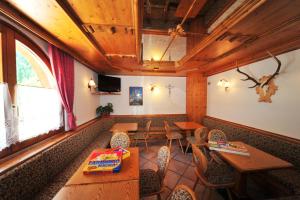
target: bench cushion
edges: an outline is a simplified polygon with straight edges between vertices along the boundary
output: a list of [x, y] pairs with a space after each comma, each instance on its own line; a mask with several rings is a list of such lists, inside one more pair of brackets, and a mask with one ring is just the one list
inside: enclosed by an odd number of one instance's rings
[[279, 170], [274, 170], [267, 172], [268, 176], [285, 187], [288, 191], [292, 194], [300, 195], [300, 172], [294, 169], [281, 169]]

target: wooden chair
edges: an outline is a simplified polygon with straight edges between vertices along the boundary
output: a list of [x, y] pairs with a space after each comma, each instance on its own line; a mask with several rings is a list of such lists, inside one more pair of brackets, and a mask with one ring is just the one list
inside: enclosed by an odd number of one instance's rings
[[182, 145], [181, 140], [183, 137], [179, 132], [175, 132], [171, 131], [171, 129], [167, 121], [164, 121], [165, 128], [167, 140], [167, 144], [169, 141], [169, 148], [171, 152], [172, 142], [173, 140], [177, 140], [180, 146], [183, 153], [184, 153], [184, 151]]
[[213, 130], [209, 131], [208, 137], [208, 141], [215, 141], [215, 142], [219, 141], [223, 141], [227, 142], [227, 138], [225, 134], [222, 130], [216, 129], [211, 129]]
[[128, 133], [120, 132], [115, 132], [112, 137], [110, 143], [111, 148], [115, 148], [120, 146], [120, 147], [124, 148], [128, 148], [130, 145], [130, 139], [128, 135], [126, 134]]
[[[231, 188], [235, 185], [234, 178], [234, 171], [227, 164], [222, 161], [218, 160], [218, 158], [216, 157], [210, 156], [214, 154], [210, 154], [205, 151], [199, 149], [196, 145], [192, 145], [193, 153], [193, 161], [196, 167], [195, 169], [195, 173], [197, 177], [197, 179], [194, 184], [193, 189], [194, 191], [196, 187], [196, 186], [200, 179], [201, 183], [205, 186], [205, 188], [202, 195], [204, 196], [206, 189], [208, 189], [208, 198], [209, 200], [211, 190], [214, 189], [226, 189], [228, 195], [231, 200], [233, 199], [229, 190]], [[203, 145], [201, 148], [205, 148]]]
[[195, 200], [197, 199], [195, 194], [193, 190], [191, 190], [188, 186], [181, 184], [182, 185], [177, 185], [170, 195], [169, 194], [168, 200]]
[[205, 127], [201, 127], [203, 128], [199, 128], [194, 131], [194, 136], [188, 136], [186, 139], [188, 143], [185, 151], [185, 155], [187, 152], [187, 151], [191, 144], [199, 145], [205, 143], [207, 139], [207, 128]]
[[134, 142], [135, 140], [135, 146], [136, 146], [138, 141], [140, 140], [145, 142], [146, 148], [148, 151], [148, 146], [147, 139], [149, 138], [149, 134], [151, 125], [151, 120], [149, 120], [146, 124], [145, 131], [141, 133], [136, 133], [133, 137]]
[[168, 147], [164, 146], [159, 149], [157, 159], [157, 165], [158, 169], [159, 170], [155, 171], [151, 169], [141, 169], [140, 172], [140, 197], [144, 197], [156, 195], [158, 199], [162, 199], [160, 195], [163, 191], [163, 183], [169, 163], [170, 159], [170, 151]]

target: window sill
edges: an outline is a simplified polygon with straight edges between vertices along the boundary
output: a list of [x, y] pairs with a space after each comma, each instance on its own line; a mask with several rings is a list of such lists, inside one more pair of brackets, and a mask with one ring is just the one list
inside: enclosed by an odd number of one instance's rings
[[72, 131], [63, 132], [59, 134], [57, 134], [44, 140], [33, 145], [13, 154], [6, 157], [2, 159], [0, 159], [0, 175], [4, 173], [12, 168], [21, 164], [32, 157], [41, 152], [44, 151], [54, 145], [76, 133], [84, 128], [88, 127], [89, 126], [99, 120], [100, 120], [100, 118], [96, 118], [96, 119], [91, 120], [79, 126], [76, 130]]

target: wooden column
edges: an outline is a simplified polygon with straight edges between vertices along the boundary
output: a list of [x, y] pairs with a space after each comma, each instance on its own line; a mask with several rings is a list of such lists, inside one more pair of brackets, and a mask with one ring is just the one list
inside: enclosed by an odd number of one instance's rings
[[191, 72], [187, 74], [186, 87], [186, 108], [188, 117], [190, 121], [201, 122], [203, 117], [206, 115], [207, 97], [207, 77], [204, 76], [203, 73], [197, 72]]

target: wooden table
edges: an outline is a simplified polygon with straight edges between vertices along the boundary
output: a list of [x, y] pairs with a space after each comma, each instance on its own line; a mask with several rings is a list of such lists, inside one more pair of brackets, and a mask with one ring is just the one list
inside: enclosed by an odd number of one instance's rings
[[174, 122], [175, 125], [186, 133], [186, 136], [190, 136], [192, 132], [193, 131], [198, 128], [200, 128], [204, 127], [204, 126], [195, 122]]
[[288, 162], [274, 156], [242, 142], [232, 142], [240, 145], [244, 145], [250, 153], [250, 156], [244, 156], [223, 152], [216, 152], [228, 163], [237, 170], [236, 174], [237, 182], [234, 191], [238, 197], [242, 198], [247, 197], [246, 190], [247, 175], [250, 173], [253, 173], [261, 171], [266, 171], [274, 169], [288, 168], [294, 166]]
[[[104, 199], [109, 200], [122, 199], [129, 200], [133, 199], [139, 200], [139, 152], [138, 148], [128, 148], [131, 154], [129, 158], [123, 160], [122, 165], [121, 171], [118, 173], [112, 173], [93, 175], [83, 175], [83, 168], [89, 160], [87, 158], [84, 162], [73, 175], [62, 189], [58, 192], [54, 198], [56, 200], [70, 200], [93, 199]], [[100, 149], [98, 150], [105, 151], [105, 149]]]
[[136, 123], [115, 123], [111, 129], [109, 130], [112, 132], [120, 131], [121, 132], [136, 132], [138, 129], [138, 124]]

